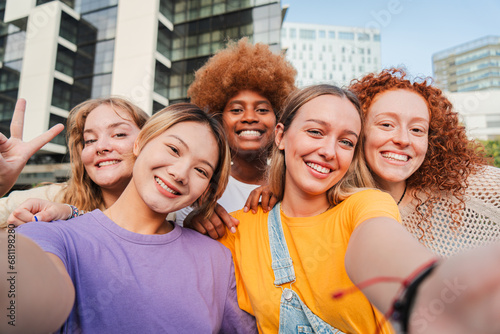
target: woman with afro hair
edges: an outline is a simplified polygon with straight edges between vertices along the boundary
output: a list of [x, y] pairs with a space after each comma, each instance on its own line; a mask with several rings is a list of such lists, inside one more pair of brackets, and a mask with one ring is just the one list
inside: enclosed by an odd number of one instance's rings
[[[272, 53], [268, 45], [258, 43], [254, 45], [245, 38], [235, 42], [229, 42], [227, 47], [221, 50], [208, 60], [206, 64], [195, 72], [195, 79], [188, 90], [188, 95], [192, 102], [216, 118], [223, 125], [231, 151], [232, 161], [229, 183], [212, 217], [204, 217], [193, 212], [187, 217], [192, 208], [188, 207], [176, 213], [176, 223], [181, 223], [185, 220], [185, 225], [216, 238], [224, 235], [226, 225], [233, 233], [238, 222], [227, 213], [247, 207], [245, 203], [251, 191], [265, 183], [265, 177], [270, 151], [274, 138], [274, 131], [277, 119], [286, 98], [296, 88], [294, 84], [296, 71], [290, 63], [286, 61], [284, 55]], [[267, 192], [262, 195], [264, 201], [268, 201], [272, 195]]]
[[480, 146], [466, 137], [466, 132], [450, 102], [439, 89], [431, 85], [429, 80], [410, 80], [403, 69], [387, 69], [378, 74], [370, 74], [351, 83], [350, 89], [358, 95], [365, 118], [365, 138], [364, 151], [366, 160], [378, 187], [390, 193], [399, 206], [404, 226], [427, 247], [440, 256], [448, 257], [458, 252], [500, 239], [500, 169], [486, 165]]

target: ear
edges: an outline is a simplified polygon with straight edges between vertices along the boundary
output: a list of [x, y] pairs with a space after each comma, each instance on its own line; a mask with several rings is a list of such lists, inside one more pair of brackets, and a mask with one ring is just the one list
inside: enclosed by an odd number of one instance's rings
[[139, 147], [138, 141], [137, 138], [134, 142], [133, 153], [136, 158], [137, 158], [140, 152]]
[[284, 133], [284, 126], [282, 123], [278, 123], [275, 128], [275, 143], [277, 146], [279, 150], [284, 150], [284, 145], [283, 141]]

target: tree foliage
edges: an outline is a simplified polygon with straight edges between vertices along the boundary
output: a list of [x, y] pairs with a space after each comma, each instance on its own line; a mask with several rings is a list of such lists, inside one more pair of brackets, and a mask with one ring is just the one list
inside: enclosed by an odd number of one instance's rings
[[481, 141], [484, 147], [485, 151], [485, 155], [489, 158], [491, 158], [491, 162], [494, 166], [499, 167], [500, 167], [500, 140], [488, 140], [484, 141]]

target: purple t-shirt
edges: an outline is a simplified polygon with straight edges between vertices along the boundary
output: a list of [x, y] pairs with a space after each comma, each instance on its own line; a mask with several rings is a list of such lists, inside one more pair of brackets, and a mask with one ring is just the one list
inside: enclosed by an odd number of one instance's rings
[[32, 239], [43, 249], [58, 256], [64, 264], [73, 282], [76, 292], [75, 304], [61, 331], [67, 333], [256, 333], [255, 319], [238, 307], [233, 263], [230, 252], [218, 242], [196, 232], [176, 225], [171, 232], [161, 235], [144, 235], [131, 232], [118, 226], [98, 209], [82, 216], [66, 221], [29, 223], [21, 226], [16, 230]]

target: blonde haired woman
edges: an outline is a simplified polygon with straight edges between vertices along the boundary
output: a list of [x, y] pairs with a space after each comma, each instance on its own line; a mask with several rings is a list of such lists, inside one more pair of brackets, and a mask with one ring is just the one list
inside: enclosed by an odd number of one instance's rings
[[[71, 178], [65, 183], [39, 187], [24, 191], [14, 191], [8, 197], [0, 199], [0, 227], [6, 227], [9, 215], [13, 213], [9, 219], [9, 223], [17, 224], [34, 220], [33, 213], [25, 208], [15, 213], [16, 208], [28, 199], [34, 198], [57, 202], [70, 204], [79, 210], [90, 211], [97, 208], [104, 209], [110, 206], [118, 198], [130, 179], [133, 165], [132, 153], [133, 143], [137, 135], [149, 116], [141, 109], [125, 99], [118, 97], [107, 97], [109, 98], [94, 99], [83, 102], [72, 109], [69, 115], [67, 123], [67, 136], [72, 172]], [[37, 217], [41, 220], [50, 220], [68, 217], [75, 213], [68, 205], [62, 216], [54, 216], [51, 211], [38, 213]], [[43, 210], [44, 202], [37, 201], [32, 211], [36, 213]]]

